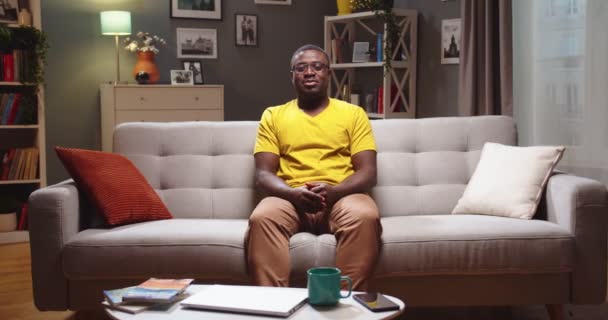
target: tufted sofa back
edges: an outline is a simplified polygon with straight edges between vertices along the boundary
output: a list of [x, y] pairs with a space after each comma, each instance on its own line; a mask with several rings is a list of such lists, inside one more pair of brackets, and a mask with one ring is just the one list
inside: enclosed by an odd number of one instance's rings
[[[260, 198], [254, 187], [254, 169], [253, 150], [258, 122], [254, 121], [222, 122], [127, 123], [117, 126], [114, 135], [114, 151], [128, 157], [138, 168], [156, 190], [174, 216], [180, 218], [248, 218]], [[378, 148], [378, 183], [371, 193], [378, 203], [382, 216], [450, 213], [461, 195], [477, 164], [482, 146], [487, 141], [513, 145], [516, 141], [516, 131], [511, 118], [502, 116], [381, 120], [371, 121]]]

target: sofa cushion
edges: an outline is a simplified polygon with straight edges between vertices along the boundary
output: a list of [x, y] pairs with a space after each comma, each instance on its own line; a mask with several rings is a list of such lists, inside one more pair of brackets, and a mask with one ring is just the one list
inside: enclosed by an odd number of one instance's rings
[[93, 203], [98, 212], [102, 214], [109, 225], [117, 225], [137, 222], [173, 218], [162, 201], [146, 179], [130, 161], [122, 155], [97, 151], [69, 148], [55, 147], [56, 153], [78, 186]]
[[245, 239], [248, 221], [244, 219], [170, 219], [172, 220], [152, 221], [122, 226], [111, 229], [88, 229], [78, 233], [66, 243], [62, 258], [65, 274], [69, 279], [132, 278], [185, 276], [198, 278], [215, 277], [226, 279], [246, 279], [245, 250]]
[[143, 122], [124, 123], [117, 126], [114, 133], [114, 150], [131, 160], [147, 179], [160, 196], [175, 218], [226, 218], [247, 219], [255, 207], [258, 200], [254, 184], [254, 164], [253, 151], [258, 123], [257, 121], [214, 122], [198, 121], [194, 122], [171, 122], [165, 123]]
[[382, 217], [410, 215], [439, 215], [451, 212], [464, 190], [477, 164], [483, 144], [489, 141], [509, 145], [516, 144], [516, 131], [512, 118], [504, 116], [477, 116], [475, 117], [453, 117], [441, 118], [373, 120], [372, 126], [376, 140], [378, 153], [378, 162], [377, 185], [372, 191], [372, 196], [377, 202]]
[[489, 274], [512, 273], [541, 273], [564, 272], [571, 270], [573, 265], [574, 236], [562, 227], [550, 222], [538, 220], [525, 220], [500, 217], [477, 215], [422, 215], [420, 216], [388, 217], [381, 219], [383, 230], [382, 239], [383, 245], [376, 271], [376, 276], [386, 276], [402, 274], [418, 274], [422, 275], [445, 274]]
[[[108, 229], [87, 229], [75, 235], [66, 245], [62, 259], [65, 274], [69, 279], [76, 280], [123, 278], [168, 277], [197, 277], [197, 279], [234, 280], [245, 282], [249, 280], [246, 271], [245, 244], [248, 219], [173, 219], [171, 220], [146, 222]], [[318, 236], [305, 232], [295, 234], [290, 240], [290, 254], [292, 262], [292, 275], [294, 279], [302, 279], [306, 277], [306, 270], [313, 266], [335, 265], [335, 237], [328, 234]]]
[[473, 175], [465, 190], [463, 195], [453, 210], [452, 214], [480, 214], [501, 216], [524, 219], [529, 219], [534, 215], [547, 181], [562, 155], [564, 150], [563, 146], [555, 147], [548, 146], [528, 147], [521, 147], [509, 146], [493, 143], [486, 143], [481, 153], [481, 157]]

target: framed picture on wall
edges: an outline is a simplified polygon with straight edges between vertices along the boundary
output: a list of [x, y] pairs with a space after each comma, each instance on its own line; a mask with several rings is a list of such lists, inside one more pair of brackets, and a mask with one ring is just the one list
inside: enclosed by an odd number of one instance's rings
[[238, 12], [235, 16], [235, 42], [237, 46], [245, 46], [258, 47], [258, 19], [257, 15], [245, 14], [238, 14]]
[[192, 71], [194, 84], [204, 84], [204, 80], [202, 66], [200, 61], [192, 60], [187, 60], [182, 62], [184, 70], [188, 70]]
[[178, 58], [212, 59], [216, 59], [218, 55], [217, 52], [217, 29], [204, 29], [182, 28], [176, 28], [177, 38], [177, 54]]
[[170, 70], [171, 82], [172, 85], [192, 85], [193, 83], [193, 72], [190, 70]]
[[461, 19], [448, 19], [442, 20], [441, 35], [442, 35], [441, 56], [441, 64], [459, 64], [459, 59], [461, 47]]
[[7, 1], [2, 1], [3, 5], [2, 6], [2, 10], [0, 10], [0, 22], [3, 23], [18, 23], [19, 4], [19, 0], [5, 0]]
[[222, 20], [222, 0], [171, 0], [171, 17], [178, 18], [210, 19]]
[[292, 0], [255, 0], [254, 3], [257, 4], [268, 4], [285, 5], [291, 5]]

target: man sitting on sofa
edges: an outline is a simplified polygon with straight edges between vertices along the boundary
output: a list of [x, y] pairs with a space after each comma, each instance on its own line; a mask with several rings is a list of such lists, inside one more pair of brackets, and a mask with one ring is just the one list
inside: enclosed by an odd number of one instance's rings
[[353, 290], [365, 290], [379, 252], [381, 229], [378, 209], [374, 201], [367, 193], [376, 184], [376, 147], [370, 123], [364, 110], [357, 106], [328, 97], [329, 61], [327, 54], [318, 46], [306, 45], [294, 51], [291, 61], [291, 78], [298, 97], [282, 105], [268, 108], [263, 113], [258, 130], [255, 148], [256, 186], [268, 195], [257, 206], [250, 217], [247, 249], [249, 270], [256, 285], [268, 286], [288, 286], [290, 269], [289, 256], [289, 240], [292, 235], [302, 231], [316, 234], [333, 233], [337, 240], [336, 266], [353, 280]]

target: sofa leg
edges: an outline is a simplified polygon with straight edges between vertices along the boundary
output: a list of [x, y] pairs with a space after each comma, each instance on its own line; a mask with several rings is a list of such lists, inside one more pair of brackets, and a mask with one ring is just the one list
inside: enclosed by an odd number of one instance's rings
[[546, 307], [549, 317], [552, 320], [564, 320], [564, 311], [563, 304], [547, 304]]

